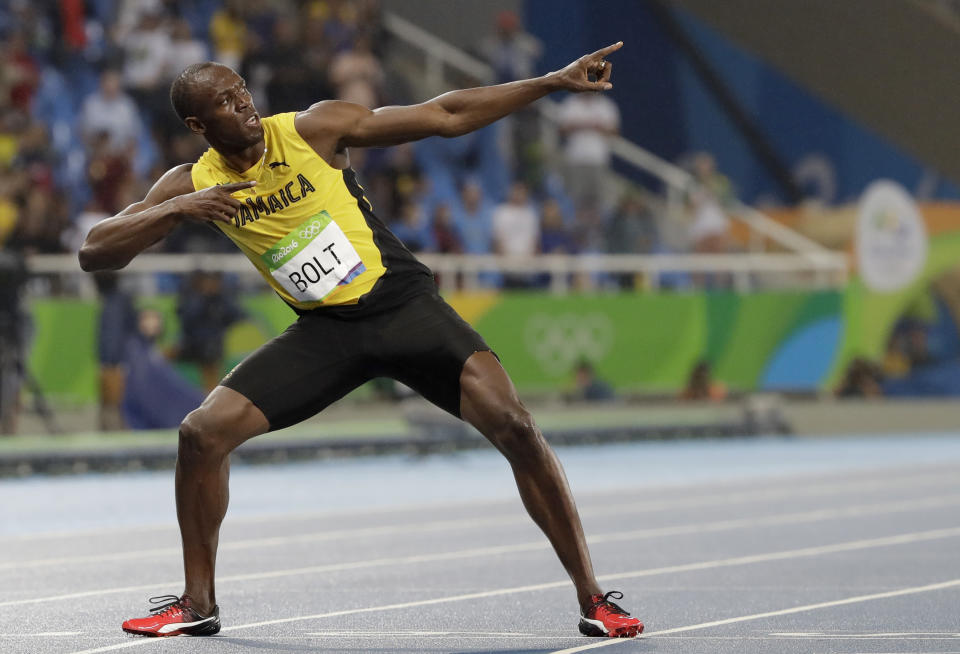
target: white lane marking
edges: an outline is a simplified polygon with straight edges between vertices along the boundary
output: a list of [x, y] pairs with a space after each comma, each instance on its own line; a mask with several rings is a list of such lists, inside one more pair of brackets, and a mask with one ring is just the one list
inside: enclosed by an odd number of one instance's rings
[[397, 639], [407, 638], [414, 639], [505, 639], [565, 640], [570, 641], [570, 635], [558, 635], [554, 632], [550, 633], [484, 632], [431, 631], [323, 631], [321, 632], [308, 632], [294, 638], [299, 639], [306, 637], [315, 638], [346, 638], [355, 639], [366, 638], [379, 640], [384, 638]]
[[[656, 486], [644, 485], [599, 491], [579, 491], [575, 494], [581, 500], [633, 493], [680, 492], [702, 493], [706, 495], [645, 502], [650, 512], [674, 508], [716, 505], [732, 501], [748, 501], [800, 496], [819, 496], [845, 490], [869, 490], [914, 485], [934, 485], [944, 482], [956, 482], [956, 473], [925, 472], [895, 475], [886, 470], [875, 470], [871, 474], [889, 474], [878, 481], [870, 478], [835, 482], [820, 482], [824, 475], [802, 474], [773, 478], [784, 487], [762, 490], [744, 490], [718, 494], [718, 490], [731, 487], [734, 482], [724, 481], [713, 484], [696, 484], [672, 486]], [[234, 517], [230, 519], [230, 525], [267, 523], [344, 516], [357, 516], [448, 509], [517, 504], [517, 498], [493, 498], [478, 500], [459, 500], [446, 502], [408, 503], [384, 507], [368, 507], [346, 511], [342, 509], [317, 510]], [[83, 537], [114, 533], [176, 530], [177, 524], [172, 523], [117, 526], [54, 531], [32, 534], [0, 534], [0, 541], [26, 541]], [[764, 478], [758, 478], [761, 485], [772, 480]], [[937, 469], [948, 466], [938, 465], [930, 467]]]
[[[843, 542], [834, 544], [739, 557], [602, 575], [597, 578], [601, 581], [610, 581], [697, 570], [702, 570], [743, 565], [752, 563], [810, 557], [830, 553], [859, 550], [932, 540], [960, 535], [960, 527], [955, 528], [908, 533], [882, 538]], [[509, 595], [520, 593], [566, 588], [572, 584], [569, 580], [558, 581], [462, 594], [408, 602], [267, 620], [225, 627], [221, 629], [221, 633], [253, 628], [303, 621], [404, 609]], [[71, 654], [97, 654], [156, 642], [155, 638], [78, 651]], [[949, 585], [960, 584], [960, 579], [945, 583]], [[655, 633], [676, 633], [676, 629]]]
[[[303, 543], [310, 543], [351, 538], [371, 537], [456, 529], [468, 529], [515, 524], [529, 524], [529, 517], [522, 513], [517, 515], [445, 520], [418, 523], [356, 528], [304, 534], [293, 536], [283, 536], [247, 539], [221, 543], [220, 552]], [[655, 502], [631, 501], [584, 509], [584, 513], [592, 517], [618, 514], [628, 512], [643, 513], [688, 507], [704, 506], [775, 499], [786, 496], [819, 495], [836, 492], [836, 487], [822, 486], [817, 488], [795, 489], [780, 489], [766, 493], [740, 492], [703, 498], [684, 498]], [[57, 565], [72, 565], [123, 561], [158, 556], [175, 556], [181, 554], [180, 547], [167, 547], [124, 552], [44, 558], [20, 561], [8, 561], [0, 563], [0, 570]], [[873, 487], [887, 487], [892, 484], [872, 483], [858, 485], [858, 489]], [[911, 485], [916, 484], [918, 480], [911, 480]]]
[[768, 637], [807, 639], [871, 639], [936, 640], [956, 639], [960, 637], [960, 633], [948, 632], [884, 632], [862, 633], [836, 633], [814, 632], [771, 632]]
[[[808, 523], [822, 520], [880, 514], [960, 503], [960, 496], [948, 496], [819, 510], [789, 514], [698, 523], [593, 535], [587, 538], [589, 544], [607, 543], [691, 534], [711, 533], [749, 527]], [[370, 559], [220, 577], [218, 583], [238, 582], [336, 572], [384, 566], [408, 565], [492, 556], [549, 549], [548, 541], [539, 540], [509, 545], [474, 548], [445, 552]], [[36, 598], [0, 601], [0, 607], [32, 604], [155, 589], [160, 587], [179, 586], [183, 580], [177, 580], [79, 592]]]
[[13, 638], [36, 637], [62, 637], [83, 635], [85, 632], [77, 631], [52, 631], [48, 632], [26, 633], [0, 633], [0, 638]]
[[[868, 594], [777, 610], [717, 620], [645, 633], [639, 638], [646, 639], [664, 635], [673, 634], [762, 619], [811, 611], [820, 609], [891, 598], [960, 587], [960, 578], [947, 581], [877, 593]], [[628, 639], [612, 639], [581, 646], [556, 651], [551, 654], [570, 654], [615, 645]]]

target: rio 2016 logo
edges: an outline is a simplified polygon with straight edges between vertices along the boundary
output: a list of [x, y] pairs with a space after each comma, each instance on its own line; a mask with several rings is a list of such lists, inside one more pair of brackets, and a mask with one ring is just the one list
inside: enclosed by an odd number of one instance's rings
[[859, 274], [867, 287], [877, 292], [893, 292], [906, 287], [917, 279], [925, 268], [928, 252], [928, 239], [924, 221], [917, 206], [907, 191], [897, 183], [887, 180], [880, 180], [872, 183], [865, 191], [860, 201], [857, 231], [856, 251]]
[[299, 243], [295, 240], [290, 243], [279, 250], [273, 253], [271, 257], [273, 263], [277, 263], [281, 260], [288, 254], [293, 251], [299, 248]]

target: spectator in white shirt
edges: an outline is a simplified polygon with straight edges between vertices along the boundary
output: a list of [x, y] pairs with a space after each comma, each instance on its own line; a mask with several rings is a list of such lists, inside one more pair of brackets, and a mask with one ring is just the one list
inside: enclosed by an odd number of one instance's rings
[[589, 93], [571, 94], [561, 103], [559, 127], [566, 138], [564, 156], [567, 172], [567, 188], [571, 196], [578, 205], [599, 207], [607, 202], [607, 174], [610, 162], [609, 137], [618, 133], [620, 126], [620, 113], [615, 103], [604, 94]]
[[[540, 223], [538, 214], [528, 200], [527, 186], [518, 180], [511, 187], [507, 202], [495, 207], [492, 219], [494, 248], [497, 253], [517, 257], [530, 257], [538, 253], [540, 238]], [[527, 287], [534, 283], [533, 276], [526, 274], [507, 274], [504, 279], [505, 287]]]
[[168, 58], [171, 51], [172, 43], [161, 13], [155, 10], [142, 15], [136, 28], [125, 37], [122, 43], [124, 54], [123, 81], [125, 86], [144, 107], [149, 107], [157, 99], [158, 91], [167, 92], [165, 72]]
[[193, 37], [189, 22], [182, 18], [174, 21], [171, 36], [171, 47], [165, 62], [164, 81], [169, 82], [176, 78], [183, 70], [192, 64], [210, 60], [209, 50], [205, 42]]
[[83, 102], [78, 123], [82, 135], [88, 146], [101, 134], [108, 135], [108, 149], [113, 153], [129, 152], [135, 143], [142, 126], [140, 112], [131, 97], [122, 91], [119, 72], [112, 70], [106, 70], [101, 74], [99, 90], [89, 95]]

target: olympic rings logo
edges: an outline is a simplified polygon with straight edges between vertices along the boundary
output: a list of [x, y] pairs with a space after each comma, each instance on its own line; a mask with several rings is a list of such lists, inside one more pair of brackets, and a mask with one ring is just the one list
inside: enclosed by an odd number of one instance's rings
[[560, 376], [570, 373], [576, 363], [583, 359], [594, 361], [602, 359], [611, 350], [614, 339], [614, 327], [609, 317], [603, 313], [553, 315], [538, 313], [530, 317], [525, 328], [525, 341], [530, 352], [549, 376]]
[[300, 231], [300, 237], [304, 239], [311, 239], [315, 237], [322, 232], [323, 228], [318, 221], [313, 221], [303, 230]]

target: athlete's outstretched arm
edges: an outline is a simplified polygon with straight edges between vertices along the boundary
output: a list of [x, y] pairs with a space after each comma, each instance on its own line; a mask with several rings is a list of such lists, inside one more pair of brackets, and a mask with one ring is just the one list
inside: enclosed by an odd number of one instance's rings
[[157, 181], [142, 201], [133, 204], [114, 216], [100, 222], [92, 228], [78, 254], [81, 268], [86, 271], [123, 268], [138, 254], [166, 236], [184, 219], [231, 222], [241, 204], [229, 194], [253, 186], [256, 182], [252, 181], [216, 186], [195, 192], [190, 172], [191, 163], [173, 167]]
[[[418, 105], [386, 107], [372, 111], [359, 105], [336, 101], [319, 102], [296, 116], [296, 129], [328, 162], [335, 153], [351, 146], [387, 146], [437, 135], [451, 137], [462, 135], [487, 125], [554, 91], [564, 90], [575, 92], [610, 90], [612, 65], [603, 58], [619, 49], [623, 42], [619, 42], [580, 58], [561, 70], [536, 78], [498, 85], [453, 91]], [[589, 81], [590, 73], [597, 77], [596, 81]]]

